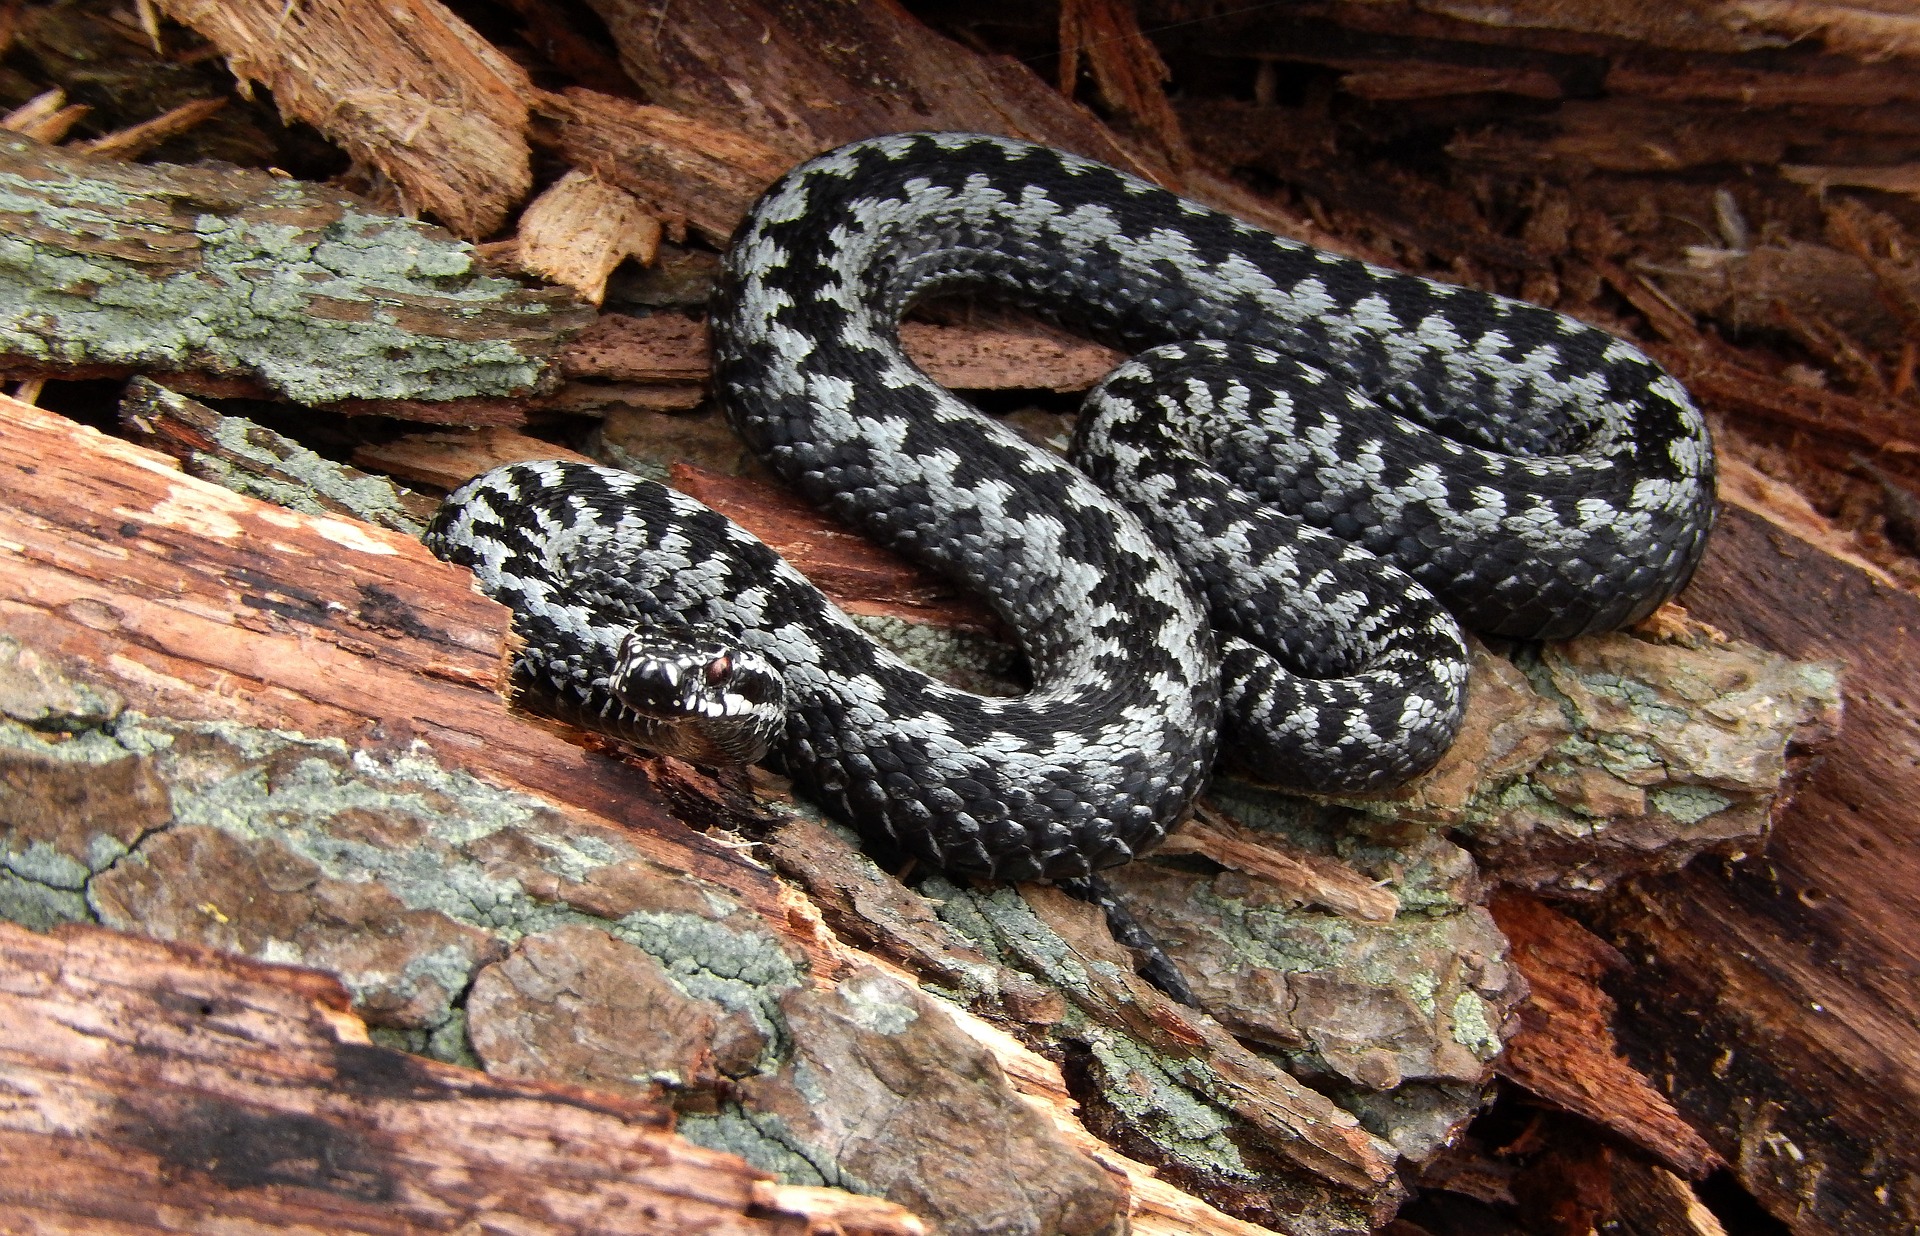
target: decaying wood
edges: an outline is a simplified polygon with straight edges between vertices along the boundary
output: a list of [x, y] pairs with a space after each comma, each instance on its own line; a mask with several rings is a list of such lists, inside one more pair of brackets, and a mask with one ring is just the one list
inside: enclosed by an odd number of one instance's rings
[[[1003, 58], [978, 55], [937, 34], [892, 4], [818, 8], [736, 0], [676, 10], [670, 22], [645, 0], [601, 0], [593, 6], [606, 22], [628, 72], [654, 100], [716, 127], [748, 134], [792, 161], [873, 134], [934, 129], [1018, 134], [1134, 170], [1150, 171], [1152, 166], [1023, 67]], [[736, 71], [746, 48], [756, 57], [751, 75]]]
[[476, 429], [411, 434], [383, 443], [364, 446], [355, 451], [355, 463], [406, 481], [447, 491], [496, 466], [532, 460], [561, 459], [577, 462], [593, 462], [584, 455], [510, 429], [487, 427]]
[[688, 228], [715, 246], [724, 245], [753, 200], [795, 161], [744, 131], [674, 110], [574, 87], [559, 94], [543, 94], [538, 101], [542, 140], [560, 150], [570, 163], [629, 193], [671, 224], [676, 238], [683, 239]]
[[47, 144], [57, 144], [64, 140], [75, 124], [93, 110], [86, 104], [69, 104], [65, 90], [56, 87], [38, 95], [0, 117], [0, 128]]
[[[909, 356], [934, 379], [951, 388], [970, 390], [1022, 389], [1073, 392], [1088, 389], [1119, 362], [1118, 354], [1106, 347], [1036, 324], [1016, 327], [957, 325], [910, 321], [902, 324], [901, 340]], [[704, 383], [709, 370], [706, 324], [682, 314], [662, 311], [643, 317], [606, 313], [566, 346], [560, 362], [570, 378], [669, 385]]]
[[[1059, 1137], [1119, 1176], [1075, 1175], [1086, 1225], [1132, 1207], [1136, 1232], [1246, 1230], [1098, 1143], [1074, 1118], [1059, 1069], [943, 1005], [839, 944], [827, 924], [1067, 1058], [1089, 1124], [1239, 1213], [1299, 1232], [1360, 1230], [1391, 1207], [1384, 1167], [1420, 1162], [1465, 1119], [1499, 1037], [1471, 1027], [1515, 999], [1466, 851], [1410, 834], [1450, 829], [1495, 878], [1591, 898], [1628, 873], [1753, 848], [1781, 777], [1835, 721], [1816, 668], [1752, 661], [1685, 620], [1513, 665], [1476, 654], [1477, 713], [1456, 759], [1396, 801], [1324, 805], [1263, 860], [1257, 835], [1202, 836], [1197, 858], [1133, 865], [1119, 881], [1248, 1038], [1367, 1120], [1371, 1141], [1272, 1066], [1124, 979], [1126, 962], [1083, 908], [978, 888], [914, 893], [815, 822], [770, 831], [766, 851], [819, 905], [800, 899], [720, 836], [694, 837], [668, 817], [750, 820], [757, 808], [694, 772], [586, 754], [493, 703], [500, 618], [412, 547], [340, 519], [294, 520], [222, 498], [138, 456], [13, 410], [17, 467], [75, 449], [99, 466], [23, 475], [91, 500], [0, 508], [12, 581], [0, 585], [0, 620], [47, 652], [98, 666], [152, 723], [129, 720], [97, 793], [38, 736], [28, 756], [0, 749], [33, 803], [64, 802], [72, 836], [0, 812], [11, 833], [0, 911], [28, 922], [91, 916], [260, 954], [284, 949], [341, 974], [380, 1032], [429, 1053], [478, 1048], [500, 1076], [559, 1060], [595, 1085], [672, 1095], [686, 1119], [724, 1128], [735, 1097], [922, 1187], [871, 1144], [909, 1137], [812, 1104], [803, 1071], [848, 1069], [875, 1102], [871, 1009], [921, 1024], [915, 1049], [975, 1068], [967, 1036], [1045, 1107]], [[1911, 256], [1871, 231], [1783, 242], [1716, 198], [1707, 224], [1713, 280], [1636, 256], [1615, 225], [1627, 207], [1587, 205], [1561, 182], [1651, 185], [1661, 173], [1736, 159], [1791, 180], [1909, 192], [1920, 95], [1904, 57], [1920, 50], [1909, 16], [1816, 3], [1295, 6], [1243, 16], [1078, 0], [1037, 18], [1131, 134], [1119, 140], [1016, 63], [949, 43], [892, 6], [814, 12], [741, 0], [689, 9], [603, 0], [596, 7], [654, 106], [631, 102], [611, 63], [547, 0], [513, 0], [551, 62], [593, 89], [536, 95], [515, 67], [444, 12], [415, 4], [399, 52], [439, 59], [431, 72], [343, 88], [297, 56], [347, 28], [334, 8], [298, 10], [293, 40], [260, 42], [264, 10], [194, 4], [195, 21], [250, 20], [215, 36], [239, 67], [401, 186], [404, 199], [475, 235], [524, 193], [525, 99], [543, 147], [622, 192], [673, 235], [722, 244], [752, 196], [801, 155], [874, 131], [941, 126], [1016, 133], [1152, 172], [1287, 234], [1522, 294], [1660, 337], [1653, 350], [1732, 425], [1803, 435], [1808, 456], [1878, 451], [1865, 474], [1896, 488], [1914, 450]], [[1709, 1152], [1612, 1057], [1521, 1038], [1508, 1074], [1691, 1173], [1719, 1154], [1776, 1210], [1818, 1233], [1919, 1223], [1904, 1129], [1910, 1037], [1903, 865], [1851, 852], [1898, 835], [1900, 693], [1855, 678], [1855, 774], [1826, 772], [1791, 814], [1775, 867], [1695, 871], [1646, 885], [1610, 922], [1628, 946], [1638, 1058], [1712, 1136]], [[429, 849], [467, 879], [518, 881], [591, 923], [537, 920], [509, 897], [491, 914], [421, 908], [422, 885], [392, 870], [341, 870], [311, 856], [363, 846], [368, 820], [328, 815], [316, 849], [283, 821], [257, 836], [166, 813], [209, 787], [191, 761], [282, 790], [325, 775], [363, 792], [380, 780], [324, 738], [349, 741], [403, 796], [397, 752], [417, 737], [448, 767], [539, 791], [571, 816], [457, 845], [392, 810], [378, 850]], [[562, 360], [567, 385], [524, 399], [547, 371], [564, 327], [508, 340], [532, 366], [448, 404], [446, 383], [395, 397], [268, 378], [299, 401], [472, 425], [615, 407], [611, 422], [700, 402], [707, 372], [697, 323], [672, 310], [643, 320], [613, 316]], [[1696, 590], [1716, 624], [1780, 643], [1779, 596], [1846, 597], [1875, 620], [1792, 629], [1784, 645], [1808, 657], [1885, 653], [1905, 673], [1897, 577], [1856, 557], [1810, 507], [1793, 517], [1819, 547], [1737, 515]], [[579, 837], [684, 873], [730, 934], [761, 921], [808, 982], [753, 998], [797, 1054], [752, 1073], [753, 1017], [658, 975], [717, 971], [713, 954], [657, 955], [619, 925], [658, 910], [658, 869], [578, 877]], [[1612, 1151], [1557, 1148], [1493, 1191], [1555, 1236], [1604, 1221], [1609, 1178], [1623, 1218], [1706, 1234], [1683, 1183]], [[928, 372], [956, 387], [1075, 391], [1107, 363], [1099, 350], [991, 329], [914, 325], [906, 343]], [[1696, 763], [1667, 783], [1578, 748], [1595, 733], [1671, 754], [1631, 713], [1647, 701], [1717, 718], [1687, 728], [1688, 743], [1744, 753], [1738, 770]], [[1411, 99], [1453, 118], [1439, 149], [1456, 182], [1353, 160], [1342, 130], [1406, 141], [1389, 117]], [[494, 432], [365, 455], [443, 485], [517, 452], [561, 454], [538, 440]], [[841, 593], [891, 619], [955, 621], [950, 603], [889, 563], [842, 563]], [[290, 486], [289, 455], [249, 430], [192, 419], [166, 422], [196, 469], [257, 465]], [[678, 475], [799, 553], [828, 535], [753, 489]], [[327, 313], [483, 346], [407, 290]], [[93, 752], [113, 729], [80, 686], [4, 713], [73, 723], [66, 751]], [[259, 394], [262, 363], [188, 352], [197, 390]], [[616, 1030], [636, 1010], [703, 1030], [654, 1060]], [[1252, 104], [1191, 90], [1195, 51], [1250, 72]], [[1726, 345], [1714, 328], [1785, 337], [1811, 361], [1784, 367]], [[15, 114], [21, 128], [57, 140], [82, 116], [54, 97]], [[1228, 164], [1307, 195], [1299, 213], [1236, 186]], [[1553, 1014], [1601, 1015], [1584, 979], [1545, 991]], [[1275, 942], [1323, 935], [1361, 944], [1306, 966]], [[7, 373], [127, 373], [143, 355], [81, 367], [22, 362]], [[1796, 714], [1769, 747], [1731, 714]], [[1191, 88], [1172, 106], [1157, 87], [1163, 51]], [[1729, 467], [1747, 506], [1768, 506], [1767, 479]], [[1518, 204], [1488, 190], [1487, 169], [1535, 186]], [[178, 256], [100, 252], [147, 276]], [[438, 124], [472, 97], [488, 100], [471, 130]], [[71, 361], [64, 323], [27, 349]], [[1384, 854], [1330, 853], [1312, 827]], [[1431, 914], [1437, 960], [1408, 958]], [[386, 371], [350, 355], [341, 382]], [[420, 773], [403, 794], [452, 793]], [[1711, 681], [1711, 702], [1665, 689]], [[952, 1077], [915, 1091], [938, 1108]], [[1283, 101], [1305, 65], [1307, 104]], [[464, 1032], [452, 1011], [470, 980]]]
[[524, 71], [435, 0], [402, 0], [379, 6], [321, 0], [288, 8], [270, 0], [160, 0], [166, 13], [213, 41], [243, 83], [258, 83], [270, 90], [284, 117], [308, 122], [399, 186], [408, 204], [436, 215], [450, 230], [470, 240], [483, 239], [497, 230], [532, 185], [527, 130], [531, 85]]
[[194, 100], [180, 105], [156, 117], [93, 140], [77, 143], [73, 147], [77, 153], [91, 156], [132, 159], [164, 141], [187, 131], [218, 112], [228, 104], [225, 98]]
[[1561, 1109], [1585, 1117], [1645, 1149], [1674, 1170], [1699, 1179], [1723, 1163], [1721, 1159], [1648, 1080], [1618, 1055], [1612, 1028], [1614, 1003], [1599, 986], [1600, 980], [1632, 969], [1615, 949], [1566, 916], [1525, 895], [1510, 893], [1494, 897], [1490, 907], [1512, 946], [1513, 962], [1527, 978], [1531, 993], [1520, 1011], [1521, 1025], [1498, 1064], [1501, 1073]]
[[[387, 744], [429, 738], [452, 759], [639, 830], [636, 836], [670, 837], [673, 861], [714, 878], [739, 866], [723, 848], [690, 841], [706, 858], [683, 852], [684, 839], [642, 777], [509, 716], [493, 693], [503, 670], [505, 610], [473, 592], [466, 574], [437, 561], [414, 539], [348, 520], [300, 515], [180, 474], [166, 458], [0, 396], [0, 466], [7, 470], [4, 541], [10, 564], [0, 608], [8, 632], [52, 654], [114, 668], [143, 687], [135, 706], [172, 717], [250, 724], [322, 738], [360, 739], [373, 727]], [[752, 899], [769, 908], [780, 903], [776, 890], [762, 882]]]
[[13, 308], [0, 324], [0, 369], [20, 375], [184, 371], [246, 380], [300, 402], [451, 418], [463, 415], [459, 403], [439, 409], [424, 403], [525, 393], [550, 384], [553, 354], [588, 320], [588, 311], [557, 289], [536, 289], [482, 270], [467, 246], [424, 224], [369, 213], [348, 196], [261, 172], [128, 164], [83, 158], [11, 135], [0, 139], [0, 179], [14, 202], [2, 217], [10, 240], [0, 266]]
[[597, 305], [603, 300], [607, 278], [620, 263], [630, 257], [641, 265], [650, 265], [657, 254], [662, 226], [628, 194], [578, 169], [568, 173], [538, 197], [523, 211], [517, 239], [517, 259], [522, 268], [573, 289], [585, 300]]
[[1916, 834], [1910, 805], [1920, 793], [1915, 763], [1920, 602], [1745, 509], [1727, 510], [1689, 598], [1696, 612], [1719, 626], [1799, 655], [1835, 656], [1848, 661], [1847, 725], [1816, 773], [1783, 814], [1764, 858], [1724, 869], [1697, 868], [1637, 887], [1602, 918], [1636, 966], [1617, 986], [1628, 1014], [1629, 1047], [1751, 1190], [1806, 1233], [1907, 1230], [1920, 1220], [1912, 1170], [1920, 1155], [1912, 1113], [1920, 1107], [1920, 1017], [1907, 976], [1920, 966], [1915, 950]]
[[1364, 921], [1391, 922], [1400, 908], [1396, 895], [1359, 875], [1350, 867], [1305, 851], [1293, 851], [1277, 838], [1256, 835], [1217, 810], [1203, 806], [1196, 813], [1196, 819], [1169, 838], [1160, 851], [1161, 855], [1197, 854], [1230, 869], [1258, 875], [1308, 905], [1318, 905]]
[[[7, 400], [0, 423], [0, 539], [7, 547], [0, 610], [13, 650], [1, 678], [6, 850], [15, 856], [0, 885], [8, 915], [41, 924], [90, 920], [238, 951], [295, 957], [340, 973], [361, 1009], [398, 1041], [458, 1056], [469, 1039], [491, 1064], [560, 1057], [516, 1026], [571, 1038], [577, 1020], [550, 1007], [568, 991], [654, 992], [671, 1019], [711, 1017], [745, 1044], [764, 1034], [743, 1007], [779, 1026], [780, 1056], [718, 1091], [763, 1112], [876, 1189], [946, 1224], [1012, 1220], [1092, 1233], [1132, 1209], [1142, 1230], [1242, 1231], [1233, 1221], [1112, 1157], [1086, 1158], [1095, 1144], [1057, 1101], [1058, 1071], [956, 1008], [939, 1006], [833, 939], [811, 909], [730, 844], [677, 826], [635, 767], [588, 753], [506, 711], [491, 692], [502, 657], [503, 612], [410, 540], [356, 523], [268, 507], [172, 470], [163, 458]], [[1345, 1115], [1252, 1056], [1208, 1082], [1239, 1049], [1216, 1029], [1194, 1044], [1162, 1027], [1148, 1039], [1180, 1050], [1195, 1086], [1246, 1089], [1246, 1120], [1290, 1094], [1292, 1140], [1272, 1148], [1312, 1206], [1290, 1222], [1303, 1233], [1354, 1230], [1341, 1214], [1380, 1214], [1392, 1171]], [[648, 1039], [581, 1039], [598, 1084], [665, 1071], [682, 1079], [683, 1124], [709, 1118], [717, 1097], [698, 1058], [636, 1064], [628, 1053]], [[661, 977], [665, 965], [727, 976], [730, 1005], [689, 995]], [[64, 765], [56, 737], [18, 720], [88, 730], [88, 765]], [[36, 655], [97, 667], [107, 687], [66, 686]], [[1157, 1024], [1127, 990], [1105, 999], [1137, 1032]], [[1042, 1079], [1043, 1122], [1003, 1077]], [[488, 996], [451, 1021], [456, 993], [490, 973]], [[257, 786], [267, 797], [249, 807], [220, 786]], [[807, 1071], [839, 1079], [823, 1103]], [[541, 855], [577, 855], [549, 871]], [[51, 801], [98, 805], [51, 811]]]
[[1074, 98], [1083, 61], [1106, 108], [1120, 119], [1125, 127], [1155, 147], [1160, 160], [1176, 172], [1184, 169], [1193, 158], [1178, 119], [1162, 85], [1170, 76], [1166, 65], [1141, 29], [1134, 5], [1116, 0], [1063, 0], [1060, 4], [1060, 94]]
[[737, 1157], [700, 1148], [671, 1133], [671, 1112], [657, 1104], [477, 1073], [372, 1044], [339, 985], [322, 975], [89, 927], [67, 927], [45, 936], [0, 923], [0, 1073], [12, 1097], [0, 1117], [0, 1150], [9, 1166], [0, 1187], [10, 1222], [41, 1231], [143, 1233], [312, 1229], [353, 1233], [442, 1232], [522, 1226], [557, 1233], [626, 1232], [677, 1236], [692, 1231], [759, 1236], [918, 1236], [926, 1226], [898, 1205], [781, 1188]]
[[[1431, 1085], [1478, 1084], [1499, 1041], [1497, 1028], [1517, 993], [1498, 957], [1499, 943], [1483, 913], [1473, 910], [1473, 881], [1456, 875], [1445, 888], [1415, 888], [1426, 914], [1403, 922], [1383, 910], [1398, 901], [1394, 888], [1373, 888], [1382, 871], [1355, 874], [1322, 853], [1282, 846], [1263, 860], [1252, 835], [1238, 832], [1230, 853], [1206, 842], [1240, 872], [1208, 880], [1140, 863], [1117, 876], [1129, 899], [1170, 945], [1185, 941], [1175, 954], [1238, 1032], [1297, 1052], [1301, 1065], [1334, 1072], [1382, 1093]], [[1245, 1212], [1271, 1222], [1292, 1211], [1321, 1217], [1305, 1224], [1293, 1213], [1296, 1231], [1328, 1230], [1321, 1223], [1378, 1222], [1393, 1192], [1377, 1148], [1368, 1149], [1359, 1162], [1340, 1167], [1339, 1155], [1365, 1146], [1341, 1114], [1262, 1058], [1246, 1053], [1221, 1032], [1183, 1018], [1149, 989], [1096, 976], [1111, 957], [1075, 918], [1030, 892], [1024, 901], [953, 890], [939, 894], [949, 905], [970, 904], [964, 943], [898, 917], [901, 927], [854, 933], [944, 983], [959, 979], [979, 1007], [1008, 1011], [1011, 998], [1025, 1020], [1045, 1009], [976, 953], [986, 948], [1057, 987], [1069, 1000], [1073, 1016], [1043, 1015], [1050, 1034], [1093, 1041], [1095, 1054], [1113, 1060], [1164, 1055], [1198, 1034], [1198, 1055], [1155, 1085], [1175, 1088], [1162, 1097], [1150, 1089], [1152, 1103], [1171, 1102], [1186, 1089], [1256, 1130], [1274, 1161], [1262, 1167], [1264, 1201], [1244, 1197]], [[1249, 920], [1287, 902], [1317, 902], [1379, 925], [1346, 927], [1342, 934], [1357, 942], [1350, 957], [1310, 961], [1308, 971], [1275, 983], [1245, 987], [1242, 959], [1249, 948], [1272, 949], [1274, 945], [1221, 918], [1218, 906], [1243, 906]], [[182, 873], [165, 884], [138, 884], [112, 895], [118, 922], [163, 922], [153, 899], [226, 905], [234, 894], [200, 893], [210, 877]], [[1393, 995], [1399, 980], [1382, 980], [1381, 961], [1391, 954], [1394, 966], [1446, 974], [1437, 1003], [1446, 1013], [1422, 1026], [1417, 1009]], [[1107, 1065], [1097, 1070], [1103, 1131], [1124, 1140], [1141, 1134], [1117, 1118], [1144, 1097], [1131, 1091], [1141, 1083]], [[429, 1027], [449, 996], [437, 990], [394, 990], [377, 998], [400, 1025]], [[485, 1030], [488, 1016], [545, 1025], [519, 1004], [469, 1003], [469, 1033], [492, 1064], [506, 1060]], [[816, 871], [821, 855], [792, 849], [783, 866], [830, 905], [848, 885], [846, 872]], [[230, 863], [208, 837], [177, 853], [172, 842], [154, 842], [155, 850], [193, 873]], [[354, 960], [356, 944], [322, 935], [304, 939], [316, 962], [357, 974], [370, 963]], [[1352, 1039], [1345, 1029], [1356, 1001], [1369, 1003], [1392, 1045]], [[479, 966], [493, 956], [483, 938], [441, 928], [421, 940], [467, 951]], [[775, 539], [797, 558], [796, 544], [822, 530], [817, 518], [797, 509]], [[1415, 797], [1416, 813], [1437, 810], [1451, 793], [1467, 794], [1473, 778], [1451, 791], [1448, 773]], [[449, 484], [493, 460], [451, 455], [442, 447], [437, 456], [458, 466], [431, 479]], [[666, 1065], [594, 1065], [596, 1078], [647, 1075]], [[745, 498], [718, 500], [735, 514], [765, 512], [766, 496], [749, 492]], [[1411, 869], [1458, 869], [1465, 855], [1426, 854]], [[1461, 768], [1506, 768], [1470, 741]], [[1588, 783], [1606, 780], [1597, 773], [1585, 781], [1541, 781], [1557, 794], [1594, 792]], [[1034, 944], [1036, 932], [1044, 939], [1076, 940], [1077, 962]], [[1436, 1142], [1432, 1117], [1405, 1153], [1424, 1155]], [[883, 579], [869, 591], [896, 599], [913, 589], [900, 579]], [[1180, 1151], [1149, 1136], [1137, 1147], [1160, 1158]], [[549, 456], [555, 453], [547, 444], [525, 438], [511, 450]], [[510, 754], [475, 753], [495, 770], [514, 768]], [[1270, 976], [1303, 964], [1276, 952]], [[874, 550], [840, 534], [840, 538], [897, 574]], [[1480, 697], [1479, 709], [1502, 713], [1498, 695]], [[717, 477], [696, 484], [683, 470], [682, 487], [711, 490]], [[539, 1059], [565, 1058], [558, 1044], [540, 1048]], [[301, 920], [290, 906], [275, 912], [275, 923]], [[547, 973], [553, 965], [533, 952], [526, 963]], [[839, 867], [859, 869], [865, 860], [843, 855]], [[310, 588], [296, 569], [286, 575], [295, 585]], [[1626, 663], [1615, 661], [1606, 671], [1618, 678]], [[1546, 748], [1521, 745], [1536, 761]], [[357, 913], [384, 915], [376, 903]], [[1435, 923], [1442, 898], [1450, 911]], [[1577, 678], [1561, 688], [1578, 694]], [[1456, 1105], [1457, 1120], [1472, 1108]]]

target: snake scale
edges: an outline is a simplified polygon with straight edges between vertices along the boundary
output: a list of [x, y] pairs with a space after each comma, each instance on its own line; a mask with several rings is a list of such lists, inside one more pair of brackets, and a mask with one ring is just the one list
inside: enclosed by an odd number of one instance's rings
[[[706, 761], [771, 756], [802, 793], [874, 841], [961, 875], [1078, 880], [1144, 852], [1185, 812], [1222, 750], [1262, 779], [1330, 792], [1375, 789], [1422, 771], [1443, 753], [1459, 724], [1467, 667], [1459, 625], [1519, 639], [1562, 638], [1636, 621], [1682, 587], [1700, 557], [1712, 519], [1712, 450], [1702, 419], [1679, 384], [1629, 344], [1550, 310], [1379, 268], [1278, 237], [1103, 165], [1020, 140], [933, 132], [863, 140], [804, 163], [767, 190], [730, 245], [711, 317], [715, 388], [738, 432], [775, 473], [819, 508], [985, 597], [1015, 634], [1033, 675], [1028, 693], [988, 698], [943, 685], [881, 649], [770, 549], [695, 501], [629, 474], [584, 465], [528, 462], [492, 470], [449, 496], [428, 542], [517, 612], [516, 689], [537, 708]], [[975, 290], [1067, 322], [1133, 354], [1087, 398], [1069, 464], [981, 414], [918, 370], [899, 348], [897, 323], [918, 299]]]

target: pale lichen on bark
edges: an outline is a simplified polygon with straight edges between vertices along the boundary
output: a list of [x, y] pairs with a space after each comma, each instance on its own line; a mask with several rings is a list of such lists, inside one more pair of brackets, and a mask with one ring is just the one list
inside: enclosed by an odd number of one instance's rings
[[20, 371], [180, 370], [252, 378], [296, 401], [315, 405], [365, 399], [439, 400], [528, 393], [550, 383], [552, 355], [592, 315], [563, 291], [537, 288], [485, 271], [469, 245], [426, 223], [373, 213], [343, 194], [250, 170], [124, 164], [80, 157], [15, 136], [0, 134], [0, 366]]

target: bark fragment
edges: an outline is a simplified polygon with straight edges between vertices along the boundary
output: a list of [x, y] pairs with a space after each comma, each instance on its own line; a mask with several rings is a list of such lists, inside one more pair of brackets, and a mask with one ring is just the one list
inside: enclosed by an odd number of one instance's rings
[[259, 172], [88, 160], [14, 136], [0, 138], [0, 368], [20, 374], [88, 374], [187, 370], [250, 380], [299, 402], [447, 400], [524, 393], [550, 384], [553, 354], [587, 319], [568, 295], [531, 288], [481, 269], [469, 247], [425, 224], [370, 213], [348, 196]]

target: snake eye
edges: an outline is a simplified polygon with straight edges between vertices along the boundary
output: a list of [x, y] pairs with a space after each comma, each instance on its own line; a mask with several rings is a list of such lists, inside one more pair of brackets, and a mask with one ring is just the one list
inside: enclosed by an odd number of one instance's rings
[[709, 684], [717, 685], [724, 680], [732, 668], [731, 658], [724, 654], [715, 658], [705, 666], [705, 678]]

